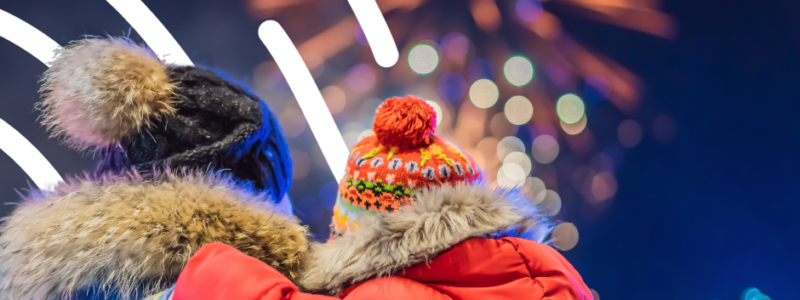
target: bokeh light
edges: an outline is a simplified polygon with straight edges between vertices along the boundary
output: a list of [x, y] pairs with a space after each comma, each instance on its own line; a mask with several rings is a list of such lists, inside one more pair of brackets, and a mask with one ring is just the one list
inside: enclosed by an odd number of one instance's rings
[[333, 114], [337, 114], [341, 112], [346, 105], [346, 96], [344, 91], [339, 87], [334, 85], [330, 85], [322, 89], [321, 93], [332, 115]]
[[438, 92], [441, 98], [446, 99], [452, 102], [457, 102], [461, 100], [463, 96], [466, 89], [467, 84], [465, 80], [461, 74], [457, 73], [447, 73], [440, 78], [438, 88]]
[[513, 85], [518, 86], [522, 86], [530, 82], [534, 74], [534, 70], [533, 66], [530, 61], [526, 58], [519, 56], [514, 56], [507, 61], [504, 65], [504, 74], [507, 80]]
[[518, 126], [511, 124], [506, 117], [504, 113], [497, 113], [490, 119], [489, 125], [490, 133], [494, 136], [499, 137], [503, 137], [516, 134], [518, 130]]
[[549, 135], [540, 135], [533, 140], [532, 154], [533, 158], [539, 163], [544, 164], [548, 164], [555, 160], [559, 153], [559, 146], [557, 140], [553, 137]]
[[600, 300], [600, 298], [599, 294], [596, 290], [592, 289], [590, 289], [590, 293], [591, 292], [593, 296], [593, 300]]
[[500, 167], [498, 171], [497, 178], [497, 183], [499, 187], [508, 188], [514, 188], [522, 186], [525, 183], [527, 175], [524, 170], [521, 166], [517, 164], [512, 163], [510, 164], [505, 164]]
[[675, 122], [673, 118], [667, 115], [660, 115], [655, 118], [653, 125], [653, 135], [655, 139], [659, 142], [664, 143], [671, 141], [675, 136], [676, 126]]
[[473, 82], [479, 79], [493, 79], [494, 70], [493, 66], [487, 59], [483, 58], [474, 58], [468, 65], [466, 71], [467, 80]]
[[369, 65], [361, 63], [354, 66], [348, 71], [347, 78], [348, 86], [353, 90], [359, 92], [364, 92], [369, 90], [373, 88], [376, 82], [375, 73], [373, 69]]
[[610, 92], [610, 86], [608, 81], [604, 77], [596, 75], [591, 76], [587, 77], [584, 90], [586, 97], [595, 102], [601, 102], [607, 98]]
[[569, 251], [577, 245], [579, 239], [579, 235], [578, 231], [576, 227], [573, 223], [567, 222], [561, 222], [553, 231], [552, 236], [553, 240], [552, 245], [562, 251]]
[[765, 295], [758, 289], [754, 287], [751, 287], [744, 290], [741, 297], [742, 300], [771, 300], [771, 298], [766, 295]]
[[441, 43], [443, 55], [450, 59], [454, 61], [461, 62], [466, 58], [469, 48], [469, 41], [463, 34], [457, 33], [450, 33], [442, 39], [442, 43]]
[[288, 137], [296, 137], [303, 133], [306, 129], [307, 123], [302, 112], [298, 109], [294, 107], [289, 107], [282, 112], [279, 117], [279, 122], [284, 131], [284, 135]]
[[556, 108], [558, 116], [564, 123], [571, 124], [577, 123], [584, 115], [585, 111], [585, 107], [583, 102], [581, 98], [576, 95], [572, 94], [566, 94], [561, 96], [557, 102]]
[[581, 133], [586, 128], [587, 122], [587, 118], [585, 114], [579, 121], [573, 124], [568, 124], [562, 121], [559, 121], [561, 126], [562, 130], [569, 135], [576, 135]]
[[425, 102], [432, 106], [436, 114], [436, 124], [437, 126], [441, 123], [443, 115], [443, 112], [441, 107], [437, 102], [429, 100], [426, 100]]
[[525, 152], [516, 151], [508, 154], [503, 160], [503, 164], [516, 164], [522, 167], [524, 171], [526, 176], [532, 172], [533, 166], [531, 160]]
[[415, 72], [422, 75], [431, 73], [435, 70], [439, 62], [439, 58], [437, 50], [433, 46], [426, 44], [418, 44], [409, 51], [408, 62], [411, 69]]
[[517, 125], [521, 125], [526, 123], [530, 121], [534, 111], [533, 105], [531, 104], [530, 100], [522, 96], [513, 96], [507, 101], [505, 105], [504, 110], [506, 117], [510, 123]]
[[527, 22], [534, 22], [538, 20], [541, 16], [543, 11], [541, 2], [538, 0], [518, 0], [515, 6], [518, 16], [523, 20]]
[[546, 194], [546, 186], [544, 182], [540, 178], [536, 177], [528, 177], [523, 185], [520, 189], [534, 204], [538, 204], [542, 202], [545, 198]]
[[618, 128], [618, 136], [620, 144], [624, 147], [628, 148], [632, 148], [639, 144], [642, 138], [642, 128], [636, 121], [628, 119], [621, 122]]
[[555, 191], [548, 189], [545, 192], [544, 199], [540, 202], [540, 206], [543, 212], [551, 216], [557, 215], [561, 209], [562, 203], [559, 194]]
[[496, 153], [498, 159], [503, 160], [509, 154], [513, 152], [525, 152], [525, 147], [523, 142], [518, 138], [513, 136], [505, 137], [498, 142], [497, 147]]
[[495, 83], [488, 79], [479, 79], [474, 82], [471, 86], [469, 90], [469, 96], [471, 101], [476, 107], [483, 108], [488, 108], [492, 106], [496, 103], [499, 98], [499, 90]]
[[349, 149], [351, 149], [360, 141], [360, 137], [362, 133], [366, 130], [365, 126], [358, 122], [350, 122], [341, 127], [341, 132], [343, 132], [342, 136], [344, 140]]
[[606, 171], [602, 171], [593, 176], [591, 183], [591, 193], [595, 200], [600, 201], [604, 201], [609, 199], [613, 197], [617, 190], [617, 182], [613, 175]]
[[364, 130], [360, 135], [359, 134], [358, 141], [360, 141], [367, 137], [374, 135], [374, 132], [370, 129], [366, 129], [368, 130]]
[[293, 162], [293, 168], [292, 179], [299, 179], [303, 178], [307, 176], [309, 172], [311, 167], [310, 160], [308, 156], [305, 152], [295, 150], [290, 152], [291, 157]]

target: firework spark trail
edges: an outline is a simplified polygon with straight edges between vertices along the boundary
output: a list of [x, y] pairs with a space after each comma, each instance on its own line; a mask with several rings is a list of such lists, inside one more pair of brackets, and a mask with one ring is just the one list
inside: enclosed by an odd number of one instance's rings
[[280, 24], [272, 20], [268, 20], [261, 24], [258, 31], [259, 36], [276, 62], [296, 98], [303, 113], [336, 180], [344, 178], [347, 159], [349, 151], [335, 122], [329, 111], [320, 91], [297, 49]]
[[172, 64], [193, 66], [192, 62], [188, 56], [169, 32], [153, 13], [149, 10], [145, 4], [139, 0], [106, 0], [110, 5], [121, 14], [124, 19], [132, 26], [154, 52], [168, 63]]
[[0, 36], [18, 46], [38, 59], [43, 63], [48, 66], [53, 59], [56, 51], [62, 47], [49, 37], [34, 27], [18, 18], [0, 9]]
[[58, 183], [63, 181], [62, 177], [42, 154], [22, 135], [6, 122], [0, 119], [0, 149], [4, 152], [14, 161], [15, 161], [40, 189], [49, 190], [55, 187]]
[[369, 44], [376, 62], [382, 67], [387, 68], [394, 66], [399, 58], [399, 52], [385, 19], [375, 0], [347, 0], [353, 10], [364, 34]]

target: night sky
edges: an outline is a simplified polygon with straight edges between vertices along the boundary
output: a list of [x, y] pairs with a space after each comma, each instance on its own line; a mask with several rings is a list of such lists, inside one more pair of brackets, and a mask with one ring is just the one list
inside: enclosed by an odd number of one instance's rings
[[[665, 145], [646, 136], [640, 145], [626, 153], [625, 162], [617, 173], [619, 189], [606, 213], [593, 221], [575, 221], [582, 237], [576, 247], [564, 254], [582, 274], [585, 282], [605, 299], [738, 299], [744, 289], [753, 285], [774, 299], [796, 299], [800, 291], [800, 220], [795, 216], [800, 213], [800, 106], [800, 68], [799, 1], [682, 0], [664, 2], [664, 11], [676, 17], [680, 28], [675, 40], [667, 40], [558, 13], [566, 30], [584, 45], [617, 61], [641, 77], [645, 87], [642, 114], [669, 113], [677, 122], [677, 136]], [[145, 1], [196, 62], [219, 69], [244, 83], [251, 79], [253, 67], [269, 56], [255, 33], [260, 22], [248, 15], [242, 2], [201, 0], [196, 1]], [[47, 138], [45, 130], [36, 124], [37, 80], [46, 67], [20, 48], [0, 38], [0, 117], [25, 135], [65, 177], [91, 168], [92, 157], [76, 153]], [[34, 25], [62, 45], [85, 34], [127, 34], [129, 26], [105, 1], [22, 1], [0, 0], [0, 8]], [[0, 153], [0, 197], [4, 203], [20, 200], [14, 190], [27, 187], [29, 179], [8, 156]], [[0, 215], [6, 215], [14, 206], [0, 208]]]

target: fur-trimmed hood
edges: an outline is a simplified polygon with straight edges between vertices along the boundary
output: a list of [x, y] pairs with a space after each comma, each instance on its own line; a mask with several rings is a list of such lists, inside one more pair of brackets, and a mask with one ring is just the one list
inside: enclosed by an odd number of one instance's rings
[[408, 267], [431, 260], [446, 250], [469, 238], [484, 237], [496, 238], [514, 236], [544, 242], [552, 230], [552, 225], [541, 210], [518, 190], [490, 190], [481, 183], [452, 186], [446, 185], [418, 192], [413, 203], [394, 213], [382, 213], [375, 216], [365, 216], [358, 230], [323, 244], [314, 245], [305, 259], [299, 282], [300, 286], [306, 290], [323, 293], [336, 294], [348, 286], [373, 278], [391, 275]]
[[290, 278], [295, 278], [302, 254], [308, 247], [305, 228], [297, 224], [293, 218], [274, 212], [267, 195], [252, 192], [251, 188], [215, 174], [185, 173], [180, 174], [168, 173], [156, 175], [154, 179], [145, 179], [136, 174], [77, 180], [62, 184], [52, 192], [38, 191], [30, 194], [5, 221], [0, 230], [0, 300], [53, 299], [68, 298], [79, 293], [115, 294], [119, 299], [134, 299], [166, 288], [174, 282], [188, 259], [204, 244], [220, 242], [230, 245], [274, 267]]

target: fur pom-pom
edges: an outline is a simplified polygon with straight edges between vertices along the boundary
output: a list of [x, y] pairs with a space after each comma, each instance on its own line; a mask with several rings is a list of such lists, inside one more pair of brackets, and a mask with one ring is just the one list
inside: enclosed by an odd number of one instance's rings
[[54, 136], [63, 136], [69, 146], [79, 150], [103, 147], [117, 142], [124, 138], [136, 134], [144, 126], [149, 126], [151, 118], [159, 119], [165, 114], [174, 113], [173, 102], [174, 84], [170, 82], [167, 67], [149, 50], [125, 39], [113, 38], [102, 39], [90, 38], [74, 42], [62, 49], [50, 68], [42, 78], [43, 84], [41, 88], [42, 98], [38, 105], [43, 112], [42, 124], [48, 127]]
[[408, 149], [430, 144], [431, 140], [430, 137], [435, 131], [437, 117], [434, 109], [422, 99], [409, 95], [405, 97], [396, 97], [388, 99], [379, 107], [373, 125], [373, 130], [380, 143], [387, 146]]

